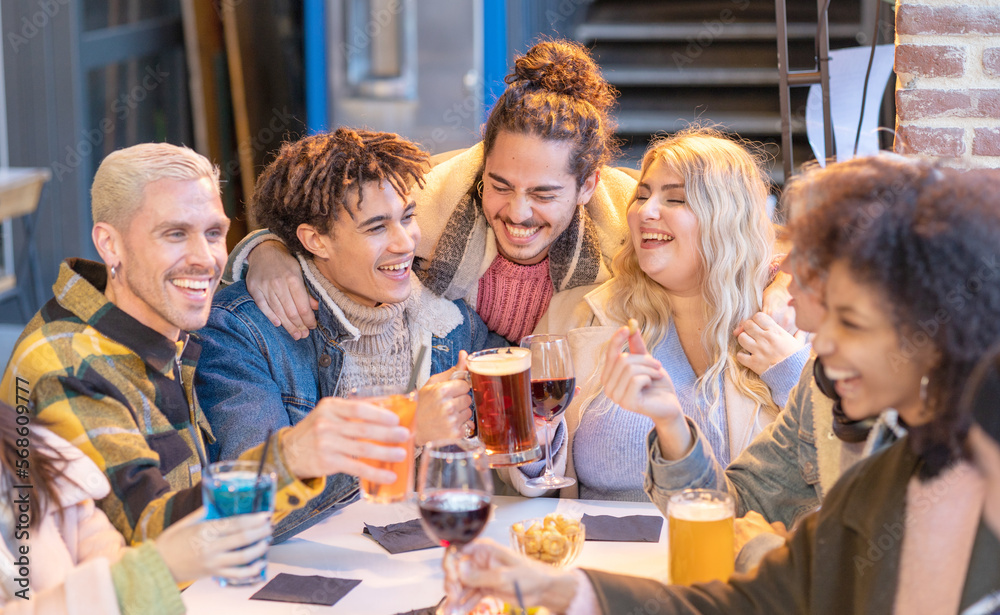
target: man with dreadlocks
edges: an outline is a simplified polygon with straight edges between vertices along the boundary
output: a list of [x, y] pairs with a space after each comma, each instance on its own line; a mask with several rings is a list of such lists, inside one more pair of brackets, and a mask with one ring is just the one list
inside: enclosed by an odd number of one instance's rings
[[[428, 155], [415, 145], [394, 134], [342, 128], [333, 133], [316, 135], [283, 146], [275, 160], [260, 174], [250, 206], [258, 221], [272, 230], [296, 256], [310, 293], [318, 299], [317, 326], [301, 339], [273, 326], [240, 281], [216, 294], [207, 326], [200, 333], [204, 348], [196, 388], [217, 439], [211, 450], [214, 458], [234, 458], [261, 442], [269, 431], [297, 424], [318, 405], [364, 385], [404, 385], [416, 368], [420, 389], [415, 436], [418, 445], [432, 439], [458, 436], [461, 425], [471, 417], [469, 386], [463, 379], [449, 380], [452, 370], [464, 368], [465, 352], [505, 345], [464, 302], [443, 299], [426, 290], [410, 271], [420, 234], [408, 185], [422, 186]], [[326, 490], [276, 527], [275, 538], [280, 541], [312, 524], [356, 495], [356, 477], [340, 474], [328, 477]], [[430, 349], [430, 360], [414, 364], [422, 345]]]

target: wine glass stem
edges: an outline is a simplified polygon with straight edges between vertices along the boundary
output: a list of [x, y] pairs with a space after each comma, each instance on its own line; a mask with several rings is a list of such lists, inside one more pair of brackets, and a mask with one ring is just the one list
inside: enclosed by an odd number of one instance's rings
[[547, 477], [553, 477], [554, 475], [553, 465], [552, 434], [551, 432], [552, 428], [551, 421], [546, 420], [545, 423], [546, 451], [546, 465], [544, 475]]
[[461, 584], [458, 579], [458, 569], [459, 563], [457, 559], [459, 548], [452, 544], [446, 547], [442, 562], [444, 571], [444, 585], [446, 598], [442, 608], [438, 610], [438, 615], [457, 615], [468, 610], [464, 608]]

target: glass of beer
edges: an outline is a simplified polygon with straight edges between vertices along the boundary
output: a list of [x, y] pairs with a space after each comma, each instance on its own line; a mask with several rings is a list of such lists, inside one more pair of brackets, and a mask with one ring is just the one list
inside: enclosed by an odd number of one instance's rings
[[734, 571], [734, 519], [735, 507], [733, 497], [720, 491], [703, 489], [687, 489], [670, 497], [668, 508], [668, 522], [671, 584], [687, 585], [715, 580], [726, 581]]
[[511, 347], [483, 350], [470, 355], [467, 363], [475, 401], [478, 435], [484, 445], [491, 467], [520, 465], [539, 459], [542, 451], [535, 434], [530, 387], [531, 350], [524, 348]]
[[[414, 433], [417, 402], [417, 391], [407, 393], [403, 386], [378, 385], [356, 388], [351, 391], [350, 398], [382, 407], [391, 411], [399, 417], [399, 424], [409, 430], [410, 436], [402, 446], [407, 452], [403, 461], [391, 462], [368, 459], [360, 459], [365, 463], [374, 467], [391, 471], [396, 474], [396, 482], [389, 484], [377, 484], [363, 478], [359, 480], [361, 493], [365, 500], [381, 504], [403, 501], [408, 499], [413, 490], [414, 478]], [[381, 442], [372, 442], [376, 444], [385, 444]]]

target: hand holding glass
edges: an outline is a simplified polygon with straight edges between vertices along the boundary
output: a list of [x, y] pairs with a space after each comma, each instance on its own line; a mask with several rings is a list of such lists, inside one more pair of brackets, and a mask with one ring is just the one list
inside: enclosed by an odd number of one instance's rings
[[377, 503], [391, 503], [405, 500], [412, 491], [414, 464], [414, 429], [417, 404], [417, 392], [406, 393], [404, 386], [386, 385], [355, 388], [351, 391], [350, 398], [382, 407], [391, 411], [399, 417], [399, 425], [409, 430], [409, 438], [401, 445], [406, 451], [406, 457], [400, 462], [391, 462], [362, 459], [365, 463], [374, 467], [391, 471], [396, 474], [396, 482], [389, 484], [379, 484], [363, 478], [359, 481], [361, 493], [365, 500]]
[[[202, 480], [203, 500], [207, 510], [206, 520], [220, 519], [248, 513], [265, 512], [274, 513], [276, 486], [276, 473], [266, 464], [258, 477], [259, 462], [254, 461], [232, 460], [216, 462], [210, 465]], [[260, 582], [266, 578], [266, 554], [260, 558], [265, 562], [259, 573], [248, 576], [218, 576], [214, 577], [220, 586], [235, 585], [248, 585]]]
[[456, 439], [432, 441], [426, 444], [421, 456], [418, 484], [418, 499], [422, 524], [429, 535], [439, 540], [446, 549], [442, 563], [445, 573], [446, 599], [437, 613], [441, 615], [455, 615], [466, 612], [467, 605], [460, 600], [461, 589], [457, 573], [458, 561], [457, 554], [462, 547], [476, 538], [483, 530], [489, 518], [492, 489], [492, 479], [483, 447], [474, 441]]
[[484, 445], [491, 467], [522, 465], [540, 458], [541, 450], [536, 437], [532, 417], [530, 389], [530, 371], [531, 365], [530, 350], [506, 347], [479, 351], [469, 356], [467, 364], [475, 400], [478, 435]]

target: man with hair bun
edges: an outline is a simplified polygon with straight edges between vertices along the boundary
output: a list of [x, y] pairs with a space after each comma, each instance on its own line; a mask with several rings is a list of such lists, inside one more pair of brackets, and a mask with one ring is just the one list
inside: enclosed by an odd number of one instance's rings
[[[413, 194], [424, 233], [416, 251], [418, 261], [414, 271], [430, 291], [449, 299], [465, 298], [491, 329], [514, 343], [531, 332], [547, 309], [553, 293], [609, 280], [611, 259], [628, 238], [625, 209], [635, 192], [636, 180], [624, 171], [608, 166], [617, 155], [616, 125], [611, 113], [617, 92], [602, 76], [599, 68], [583, 45], [565, 40], [545, 40], [516, 59], [514, 69], [506, 78], [507, 88], [494, 105], [484, 127], [483, 141], [435, 166], [426, 176], [426, 184]], [[294, 336], [303, 337], [315, 326], [314, 305], [296, 273], [297, 266], [272, 234], [258, 230], [233, 250], [229, 265], [234, 280], [246, 279], [251, 295], [276, 326], [283, 326]], [[764, 305], [785, 307], [788, 297], [783, 288]]]
[[[420, 238], [416, 204], [411, 200], [410, 185], [422, 186], [427, 154], [414, 144], [394, 134], [341, 128], [332, 133], [314, 135], [283, 145], [275, 160], [260, 174], [250, 206], [255, 217], [278, 237], [297, 258], [297, 276], [304, 276], [309, 292], [319, 299], [316, 328], [301, 340], [272, 325], [241, 281], [226, 288], [215, 298], [207, 326], [199, 332], [204, 346], [196, 388], [218, 440], [212, 448], [214, 457], [235, 458], [259, 443], [268, 432], [299, 424], [360, 386], [406, 385], [414, 369], [420, 386], [414, 433], [417, 446], [433, 439], [459, 437], [462, 425], [471, 418], [470, 385], [463, 379], [449, 379], [455, 369], [464, 369], [465, 353], [507, 344], [489, 330], [464, 301], [443, 299], [428, 291], [412, 273], [414, 252]], [[328, 476], [325, 493], [282, 521], [274, 535], [279, 541], [316, 522], [357, 494], [356, 474], [367, 477], [375, 470], [355, 460], [353, 472]], [[429, 349], [429, 357], [418, 362], [421, 346]]]
[[[506, 79], [508, 85], [491, 112], [485, 126], [483, 141], [429, 170], [425, 184], [412, 192], [424, 234], [416, 250], [418, 261], [415, 272], [430, 291], [448, 299], [465, 298], [492, 330], [514, 342], [530, 332], [546, 309], [553, 292], [608, 280], [610, 259], [627, 236], [623, 207], [635, 190], [636, 180], [621, 171], [607, 166], [616, 152], [615, 125], [610, 113], [617, 93], [604, 79], [587, 50], [577, 43], [556, 40], [539, 43], [516, 60], [514, 69]], [[244, 278], [260, 308], [294, 335], [302, 336], [316, 324], [304, 286], [290, 275], [296, 265], [271, 233], [257, 232], [235, 249], [230, 263], [235, 281]]]
[[[202, 505], [201, 466], [197, 451], [215, 440], [194, 391], [195, 370], [202, 348], [189, 332], [204, 327], [226, 258], [225, 236], [229, 226], [219, 195], [219, 171], [206, 158], [187, 148], [158, 143], [137, 145], [111, 153], [102, 161], [92, 185], [93, 241], [104, 264], [75, 258], [64, 261], [53, 289], [55, 295], [29, 323], [17, 343], [0, 386], [0, 400], [12, 405], [27, 405], [54, 433], [82, 450], [108, 478], [112, 490], [97, 503], [130, 544], [152, 539]], [[275, 519], [279, 520], [323, 491], [326, 475], [356, 469], [355, 453], [363, 449], [367, 457], [397, 461], [405, 451], [393, 445], [408, 438], [393, 413], [361, 403], [338, 400], [297, 425], [274, 433], [266, 457], [278, 476]], [[263, 437], [240, 456], [258, 461], [263, 453]], [[389, 446], [359, 442], [361, 428], [366, 438]], [[386, 477], [369, 476], [384, 483]]]

